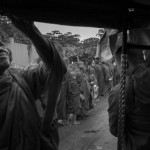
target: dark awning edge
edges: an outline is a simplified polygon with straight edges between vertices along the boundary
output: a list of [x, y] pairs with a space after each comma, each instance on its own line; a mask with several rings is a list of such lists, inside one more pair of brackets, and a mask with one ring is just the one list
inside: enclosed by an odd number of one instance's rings
[[119, 0], [113, 0], [113, 4], [111, 0], [100, 0], [102, 1], [94, 0], [90, 1], [80, 0], [81, 1], [76, 0], [72, 0], [71, 2], [68, 0], [59, 1], [57, 0], [53, 0], [49, 1], [45, 0], [38, 2], [35, 0], [25, 0], [27, 1], [19, 0], [3, 0], [0, 6], [0, 10], [7, 10], [16, 15], [24, 18], [39, 22], [51, 23], [63, 25], [79, 26], [92, 27], [98, 27], [120, 29], [122, 28], [122, 19], [124, 16], [124, 9], [125, 11], [127, 5], [129, 7], [127, 8], [134, 8], [134, 11], [131, 9], [130, 10], [128, 18], [128, 24], [130, 28], [141, 27], [146, 26], [150, 24], [150, 5], [141, 4], [132, 0], [130, 0], [123, 2]]

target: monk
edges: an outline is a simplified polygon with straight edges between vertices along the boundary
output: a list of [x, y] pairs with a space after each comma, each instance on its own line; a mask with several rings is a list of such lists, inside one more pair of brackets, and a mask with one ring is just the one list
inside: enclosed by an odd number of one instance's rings
[[99, 88], [99, 96], [98, 96], [100, 99], [100, 96], [104, 96], [104, 78], [102, 70], [102, 66], [99, 64], [99, 60], [100, 61], [98, 57], [96, 58], [95, 59], [95, 66], [94, 67], [97, 80]]
[[3, 45], [0, 46], [0, 149], [11, 150], [54, 150], [58, 147], [54, 147], [52, 138], [50, 135], [50, 131], [46, 134], [42, 132], [42, 124], [37, 112], [35, 104], [35, 101], [40, 98], [43, 89], [48, 82], [49, 86], [51, 92], [55, 92], [56, 99], [52, 99], [55, 101], [57, 100], [57, 96], [59, 92], [62, 82], [63, 77], [66, 72], [66, 67], [54, 45], [43, 36], [34, 24], [34, 22], [22, 19], [17, 17], [13, 15], [8, 14], [8, 16], [16, 27], [27, 36], [30, 38], [36, 49], [36, 50], [43, 62], [43, 63], [34, 67], [30, 68], [30, 66], [24, 70], [20, 72], [15, 71], [10, 67], [12, 59], [9, 50]]

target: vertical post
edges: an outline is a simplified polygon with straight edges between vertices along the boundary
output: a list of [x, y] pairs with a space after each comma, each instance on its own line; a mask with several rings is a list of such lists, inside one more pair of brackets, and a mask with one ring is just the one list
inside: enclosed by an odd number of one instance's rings
[[126, 102], [125, 104], [126, 98], [125, 100], [126, 82], [126, 63], [127, 57], [126, 53], [127, 49], [127, 36], [128, 20], [129, 22], [128, 17], [128, 1], [124, 1], [124, 5], [122, 17], [122, 33], [123, 31], [122, 38], [122, 46], [121, 63], [122, 71], [121, 71], [120, 88], [120, 94], [119, 105], [118, 122], [118, 150], [126, 150], [125, 137], [125, 108]]
[[123, 29], [122, 46], [121, 63], [122, 67], [121, 76], [120, 85], [121, 83], [120, 90], [120, 97], [119, 106], [118, 123], [118, 150], [125, 150], [125, 131], [124, 133], [125, 127], [125, 94], [126, 78], [126, 63], [127, 55], [126, 57], [127, 41], [127, 30], [125, 26]]

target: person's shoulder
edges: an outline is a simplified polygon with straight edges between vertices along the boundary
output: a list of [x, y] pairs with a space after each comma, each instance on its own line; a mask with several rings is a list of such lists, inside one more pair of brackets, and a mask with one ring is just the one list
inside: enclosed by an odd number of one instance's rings
[[109, 94], [110, 95], [119, 95], [120, 91], [120, 84], [118, 84], [112, 88]]
[[117, 105], [118, 107], [120, 95], [120, 84], [119, 84], [117, 85], [113, 88], [112, 89], [109, 94], [108, 101], [109, 105], [109, 109], [113, 106], [116, 108]]

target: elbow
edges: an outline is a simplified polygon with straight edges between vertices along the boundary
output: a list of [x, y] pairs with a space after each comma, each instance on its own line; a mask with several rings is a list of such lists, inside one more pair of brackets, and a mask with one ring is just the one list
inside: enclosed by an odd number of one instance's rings
[[113, 136], [118, 137], [118, 133], [117, 129], [111, 128], [110, 126], [110, 132]]

